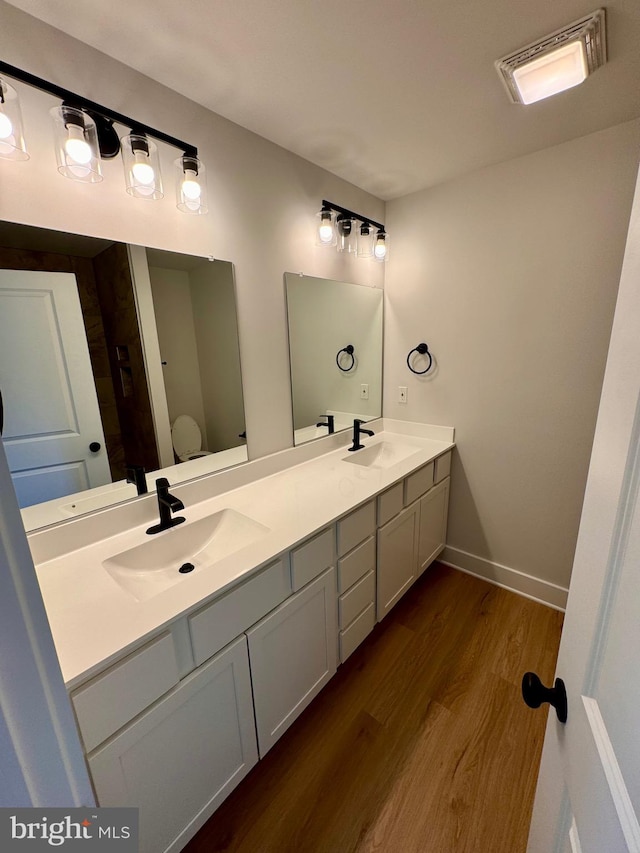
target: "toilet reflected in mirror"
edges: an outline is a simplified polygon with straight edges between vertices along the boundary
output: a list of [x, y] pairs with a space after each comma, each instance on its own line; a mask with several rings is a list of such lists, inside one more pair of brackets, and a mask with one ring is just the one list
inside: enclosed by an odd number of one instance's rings
[[211, 454], [211, 451], [202, 449], [202, 435], [199, 427], [195, 420], [189, 415], [184, 414], [178, 416], [172, 425], [171, 431], [172, 441], [174, 452], [178, 462], [187, 462]]

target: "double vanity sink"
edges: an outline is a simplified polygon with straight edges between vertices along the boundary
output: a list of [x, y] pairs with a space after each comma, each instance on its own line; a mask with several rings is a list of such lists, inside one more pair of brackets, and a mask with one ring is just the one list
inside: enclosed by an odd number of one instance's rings
[[[269, 527], [234, 509], [225, 508], [185, 525], [173, 528], [151, 537], [146, 533], [144, 541], [140, 542], [141, 534], [138, 529], [130, 535], [131, 541], [137, 543], [102, 561], [102, 566], [121, 587], [139, 601], [144, 601], [168, 589], [181, 581], [184, 576], [193, 572], [214, 571], [217, 563], [270, 533]], [[390, 440], [380, 440], [341, 458], [342, 462], [368, 469], [386, 470], [411, 457], [423, 453], [423, 448]]]
[[[171, 488], [184, 504], [186, 523], [152, 536], [145, 532], [157, 518], [156, 494], [65, 523], [64, 528], [38, 531], [29, 535], [38, 575], [66, 684], [74, 686], [175, 618], [216, 597], [246, 579], [264, 565], [453, 446], [453, 429], [374, 420], [374, 437], [363, 437], [364, 448], [349, 453], [349, 433], [342, 433], [209, 477]], [[74, 550], [66, 551], [63, 542], [71, 542]]]
[[139, 807], [141, 853], [176, 853], [299, 716], [337, 671], [445, 547], [453, 429], [379, 420], [367, 425], [376, 433], [361, 440], [365, 447], [349, 451], [349, 433], [336, 434], [214, 476], [163, 489], [133, 501], [28, 536], [62, 671], [70, 695], [98, 805]]

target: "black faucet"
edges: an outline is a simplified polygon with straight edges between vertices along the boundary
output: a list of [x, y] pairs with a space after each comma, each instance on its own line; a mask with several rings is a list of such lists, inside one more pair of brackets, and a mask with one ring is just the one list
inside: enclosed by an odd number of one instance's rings
[[172, 517], [172, 513], [179, 510], [184, 510], [184, 503], [169, 493], [169, 481], [165, 478], [160, 478], [156, 480], [158, 504], [160, 520], [159, 524], [153, 526], [147, 529], [146, 534], [153, 534], [161, 532], [179, 524], [186, 520], [183, 516]]
[[364, 445], [360, 443], [360, 437], [362, 433], [371, 436], [375, 435], [372, 430], [364, 429], [361, 426], [365, 421], [358, 419], [354, 419], [353, 427], [354, 431], [353, 436], [353, 446], [347, 449], [350, 451], [355, 451], [364, 448]]
[[137, 465], [126, 465], [126, 482], [136, 485], [137, 493], [139, 495], [147, 494], [148, 490], [146, 480], [144, 467]]
[[335, 430], [335, 416], [330, 414], [329, 414], [319, 416], [327, 418], [327, 422], [320, 422], [316, 423], [316, 427], [328, 427], [328, 434], [333, 434]]

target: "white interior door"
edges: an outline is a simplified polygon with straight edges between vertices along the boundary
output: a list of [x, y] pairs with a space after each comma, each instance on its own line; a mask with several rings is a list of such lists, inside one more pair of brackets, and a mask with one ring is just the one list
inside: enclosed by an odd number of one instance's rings
[[[0, 390], [2, 394], [4, 414], [4, 445], [20, 507], [24, 507], [111, 482], [108, 460], [75, 276], [71, 273], [0, 270]], [[90, 450], [92, 443], [99, 445], [99, 449]]]
[[529, 853], [622, 853], [640, 850], [640, 668], [638, 661], [640, 650], [640, 423], [640, 180], [635, 195], [580, 527], [557, 674], [567, 684], [568, 718], [565, 726], [559, 723], [553, 710], [549, 717], [529, 842]]

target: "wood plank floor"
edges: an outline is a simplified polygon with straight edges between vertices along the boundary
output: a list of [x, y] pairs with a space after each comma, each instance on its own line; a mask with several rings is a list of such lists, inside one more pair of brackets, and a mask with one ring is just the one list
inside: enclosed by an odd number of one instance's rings
[[520, 853], [525, 850], [547, 710], [531, 711], [519, 696], [522, 673], [533, 669], [545, 683], [552, 683], [562, 623], [560, 613], [442, 565], [435, 563], [344, 665], [320, 695], [223, 804], [185, 849], [186, 853], [496, 853]]

